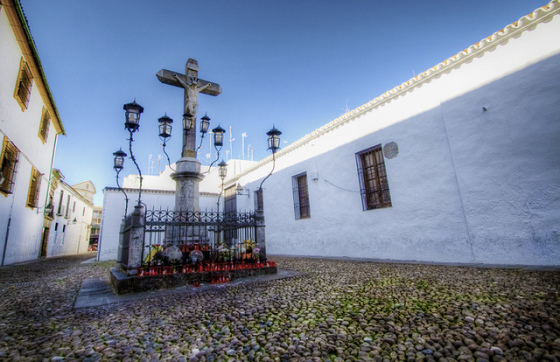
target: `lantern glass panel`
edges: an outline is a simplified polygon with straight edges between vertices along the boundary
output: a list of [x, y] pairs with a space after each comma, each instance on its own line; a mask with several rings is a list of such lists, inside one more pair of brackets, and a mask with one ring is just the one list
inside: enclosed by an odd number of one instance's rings
[[223, 146], [223, 133], [221, 132], [217, 132], [215, 133], [214, 134], [214, 142], [216, 147]]
[[116, 156], [114, 160], [114, 168], [117, 169], [122, 169], [124, 164], [124, 158], [121, 156]]
[[225, 178], [227, 174], [227, 165], [223, 160], [219, 165], [218, 163], [219, 168], [218, 170], [220, 178]]
[[187, 131], [191, 130], [193, 128], [194, 124], [194, 119], [191, 117], [185, 114], [183, 117], [183, 129]]
[[207, 118], [203, 117], [201, 121], [201, 128], [200, 132], [205, 134], [206, 133], [207, 133], [210, 122], [209, 121], [210, 119], [206, 117]]
[[161, 123], [159, 126], [159, 132], [160, 132], [159, 136], [164, 138], [168, 138], [171, 137], [171, 133], [172, 127], [170, 124], [166, 123]]

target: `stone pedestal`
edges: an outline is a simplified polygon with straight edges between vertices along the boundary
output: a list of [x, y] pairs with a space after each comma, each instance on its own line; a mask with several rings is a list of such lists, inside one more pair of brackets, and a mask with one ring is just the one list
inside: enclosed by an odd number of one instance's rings
[[199, 211], [199, 183], [204, 177], [200, 172], [200, 163], [196, 158], [190, 157], [183, 157], [176, 162], [176, 172], [171, 175], [172, 179], [176, 181], [175, 206], [175, 211]]
[[142, 254], [144, 246], [145, 220], [144, 207], [141, 205], [136, 205], [131, 216], [125, 219], [121, 233], [121, 243], [119, 253], [119, 262], [121, 267], [127, 275], [136, 275], [138, 269], [142, 264]]
[[236, 270], [213, 272], [196, 272], [185, 274], [181, 273], [155, 276], [133, 276], [127, 275], [117, 268], [112, 268], [110, 276], [111, 284], [115, 292], [120, 295], [122, 294], [143, 292], [147, 291], [193, 285], [196, 282], [204, 284], [210, 284], [213, 276], [227, 276], [229, 280], [233, 282], [239, 279], [279, 273], [277, 266], [266, 266], [254, 269]]

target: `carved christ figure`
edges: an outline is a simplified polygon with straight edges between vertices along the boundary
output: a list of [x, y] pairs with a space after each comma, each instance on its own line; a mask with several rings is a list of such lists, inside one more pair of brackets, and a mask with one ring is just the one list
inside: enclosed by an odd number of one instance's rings
[[185, 97], [186, 95], [185, 104], [185, 114], [186, 114], [195, 119], [197, 114], [198, 108], [198, 93], [206, 89], [211, 86], [211, 83], [208, 83], [204, 86], [198, 87], [198, 77], [189, 76], [189, 84], [185, 83], [176, 73], [174, 75], [178, 82], [182, 85], [185, 90]]

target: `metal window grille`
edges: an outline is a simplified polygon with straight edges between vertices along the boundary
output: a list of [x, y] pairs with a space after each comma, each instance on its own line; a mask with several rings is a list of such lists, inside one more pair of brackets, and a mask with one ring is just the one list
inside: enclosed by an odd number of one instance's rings
[[378, 145], [374, 147], [356, 154], [363, 208], [365, 210], [390, 207], [392, 206], [389, 190], [388, 182], [381, 145]]
[[41, 178], [42, 174], [37, 170], [34, 168], [32, 168], [32, 174], [29, 191], [28, 196], [27, 205], [34, 208], [38, 207], [39, 194], [40, 192]]
[[64, 215], [65, 210], [64, 209], [63, 203], [64, 191], [61, 190], [59, 202], [58, 208], [57, 215], [60, 216]]
[[41, 139], [45, 142], [47, 141], [48, 135], [49, 125], [50, 121], [50, 117], [47, 111], [45, 110], [44, 109], [43, 114], [41, 121], [40, 130], [39, 134]]
[[64, 216], [64, 217], [68, 219], [69, 217], [70, 219], [70, 205], [71, 197], [69, 194], [67, 197], [66, 212]]
[[30, 71], [26, 63], [22, 62], [17, 88], [17, 93], [16, 91], [17, 96], [24, 107], [27, 108], [29, 102], [31, 91], [32, 79]]
[[307, 181], [307, 176], [306, 173], [292, 177], [293, 190], [294, 208], [295, 218], [297, 219], [310, 218], [310, 208], [308, 192]]
[[15, 182], [15, 177], [17, 172], [17, 168], [19, 156], [19, 152], [15, 146], [11, 142], [4, 138], [4, 144], [2, 156], [1, 167], [2, 181], [0, 185], [0, 191], [9, 194], [13, 193]]

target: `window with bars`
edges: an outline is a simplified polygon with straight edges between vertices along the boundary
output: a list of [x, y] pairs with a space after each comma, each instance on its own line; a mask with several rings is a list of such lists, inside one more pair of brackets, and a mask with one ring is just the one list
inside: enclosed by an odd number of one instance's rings
[[64, 208], [63, 204], [64, 192], [65, 191], [61, 190], [58, 207], [57, 214], [58, 216], [62, 216], [64, 213]]
[[27, 109], [30, 98], [31, 91], [32, 85], [32, 77], [31, 72], [26, 62], [22, 58], [20, 64], [20, 68], [17, 80], [14, 96], [20, 105], [23, 110]]
[[5, 136], [4, 138], [2, 148], [1, 160], [0, 181], [0, 192], [5, 194], [9, 194], [13, 193], [15, 182], [15, 178], [17, 171], [17, 167], [19, 156], [19, 152], [17, 148]]
[[310, 217], [310, 208], [308, 191], [307, 182], [307, 177], [306, 172], [292, 177], [293, 191], [294, 206], [295, 218], [296, 220]]
[[392, 207], [389, 189], [387, 175], [385, 167], [383, 154], [381, 145], [376, 146], [360, 152], [356, 154], [356, 158], [360, 183], [360, 187], [362, 199], [363, 209], [365, 210]]
[[71, 214], [70, 205], [71, 197], [72, 196], [68, 195], [67, 196], [66, 211], [64, 217], [68, 219], [69, 217], [70, 219], [70, 212]]
[[39, 195], [40, 191], [41, 179], [41, 173], [33, 167], [32, 168], [31, 177], [28, 195], [27, 202], [27, 206], [34, 208], [38, 207]]
[[48, 112], [45, 107], [43, 110], [40, 127], [39, 132], [39, 138], [42, 140], [43, 144], [47, 141], [49, 127], [50, 121], [50, 117]]

